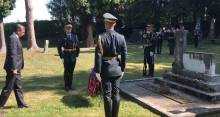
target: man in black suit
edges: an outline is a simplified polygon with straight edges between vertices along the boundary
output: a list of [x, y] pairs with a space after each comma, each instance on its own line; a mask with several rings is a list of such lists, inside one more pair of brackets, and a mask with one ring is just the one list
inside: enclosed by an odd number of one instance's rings
[[126, 42], [124, 36], [114, 31], [114, 28], [116, 24], [117, 18], [111, 14], [110, 13], [106, 13], [103, 15], [104, 19], [105, 27], [106, 31], [102, 34], [99, 35], [99, 38], [95, 54], [95, 70], [98, 81], [102, 81], [103, 95], [104, 101], [105, 117], [118, 117], [119, 107], [120, 103], [119, 86], [121, 78], [123, 77], [126, 63], [127, 49]]
[[21, 83], [21, 70], [23, 69], [24, 65], [23, 52], [22, 45], [19, 39], [25, 34], [25, 29], [23, 25], [17, 24], [15, 27], [14, 32], [9, 38], [7, 44], [7, 52], [5, 61], [4, 68], [7, 74], [6, 77], [6, 81], [5, 86], [2, 91], [1, 93], [0, 102], [0, 108], [3, 108], [9, 97], [12, 91], [13, 89], [14, 91], [18, 107], [21, 108], [26, 108], [28, 107], [24, 101], [22, 88]]

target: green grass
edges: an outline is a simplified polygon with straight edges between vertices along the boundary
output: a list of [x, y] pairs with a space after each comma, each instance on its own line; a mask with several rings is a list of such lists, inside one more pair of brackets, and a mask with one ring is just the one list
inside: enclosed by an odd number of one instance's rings
[[[25, 68], [22, 72], [23, 76], [22, 78], [24, 91], [25, 101], [32, 107], [27, 109], [18, 109], [16, 103], [15, 98], [13, 93], [7, 103], [7, 109], [0, 110], [0, 117], [2, 112], [6, 117], [104, 117], [103, 102], [100, 97], [92, 98], [88, 96], [87, 92], [87, 88], [88, 76], [90, 72], [94, 65], [94, 49], [90, 49], [86, 48], [81, 49], [81, 53], [79, 58], [77, 62], [74, 74], [74, 83], [76, 90], [68, 93], [63, 90], [63, 66], [58, 56], [56, 56], [57, 53], [55, 48], [50, 48], [50, 49], [48, 54], [38, 53], [31, 53], [24, 49], [25, 63]], [[140, 78], [142, 77], [143, 55], [143, 49], [138, 45], [131, 45], [131, 43], [128, 47], [128, 61], [125, 75], [123, 80]], [[142, 107], [133, 102], [123, 98], [121, 102], [119, 117], [156, 117], [159, 116]], [[156, 64], [156, 71], [155, 75], [160, 76], [171, 68], [172, 57], [168, 55], [168, 50], [164, 43], [163, 55], [157, 55]], [[208, 44], [204, 46], [207, 49], [196, 49], [199, 51], [212, 52], [216, 53], [217, 71], [220, 75], [220, 51], [220, 45], [214, 45]], [[1, 67], [0, 72], [0, 88], [4, 87], [5, 76], [5, 72]], [[3, 66], [4, 62], [4, 56], [0, 54], [0, 66]], [[193, 50], [191, 46], [189, 46], [189, 50]]]

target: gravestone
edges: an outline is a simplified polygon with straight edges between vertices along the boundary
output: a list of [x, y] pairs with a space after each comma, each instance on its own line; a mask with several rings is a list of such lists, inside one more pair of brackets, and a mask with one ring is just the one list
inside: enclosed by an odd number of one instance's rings
[[194, 52], [189, 52], [185, 51], [186, 47], [185, 45], [185, 41], [187, 37], [187, 32], [186, 30], [182, 30], [180, 29], [175, 32], [176, 43], [175, 54], [175, 59], [172, 65], [172, 69], [171, 71], [164, 74], [162, 79], [158, 79], [159, 83], [166, 84], [171, 87], [185, 91], [187, 93], [192, 94], [199, 97], [209, 101], [219, 101], [220, 99], [220, 76], [216, 74], [215, 73], [215, 55], [214, 53]]
[[[164, 117], [194, 117], [208, 115], [213, 114], [219, 116], [220, 108], [220, 103], [212, 103], [220, 100], [220, 79], [219, 75], [215, 74], [215, 53], [191, 52], [185, 51], [186, 47], [186, 43], [187, 31], [183, 30], [176, 30], [175, 35], [177, 48], [175, 50], [175, 59], [172, 65], [172, 68], [170, 72], [165, 73], [163, 77], [140, 78], [140, 79], [122, 81], [120, 85], [121, 94], [122, 94], [139, 104]], [[207, 102], [211, 100], [213, 102]]]
[[48, 53], [49, 47], [49, 40], [45, 40], [44, 49], [43, 53]]

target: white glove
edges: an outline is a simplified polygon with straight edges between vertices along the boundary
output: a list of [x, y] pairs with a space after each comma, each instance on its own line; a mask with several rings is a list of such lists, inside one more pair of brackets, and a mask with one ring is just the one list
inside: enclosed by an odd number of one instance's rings
[[64, 59], [63, 58], [61, 59], [62, 63], [64, 63]]
[[150, 52], [150, 56], [153, 56], [155, 54], [152, 52]]
[[120, 79], [122, 79], [124, 75], [124, 72], [122, 72]]
[[96, 77], [98, 81], [99, 80], [101, 83], [101, 78], [100, 73], [96, 73]]

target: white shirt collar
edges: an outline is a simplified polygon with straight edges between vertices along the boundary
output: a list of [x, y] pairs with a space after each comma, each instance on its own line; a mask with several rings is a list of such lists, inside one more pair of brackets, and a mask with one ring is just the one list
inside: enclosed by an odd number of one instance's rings
[[13, 34], [18, 38], [19, 38], [18, 35], [14, 32]]

